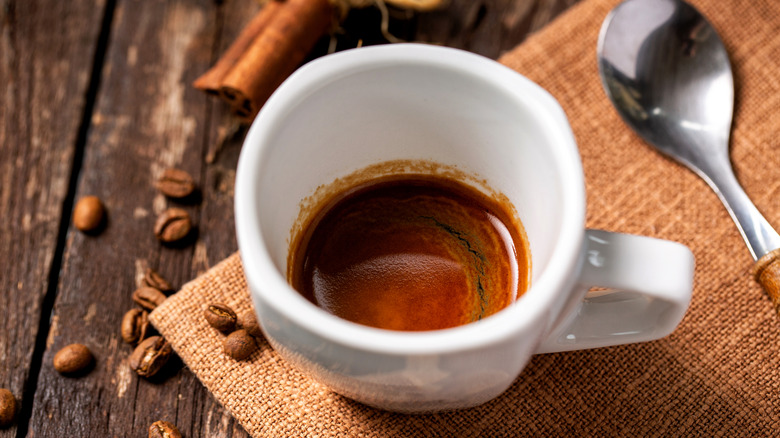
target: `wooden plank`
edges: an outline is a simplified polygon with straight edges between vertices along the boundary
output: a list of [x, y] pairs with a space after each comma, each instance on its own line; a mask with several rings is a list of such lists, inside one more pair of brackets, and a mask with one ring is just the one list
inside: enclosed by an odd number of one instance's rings
[[61, 218], [66, 221], [70, 213], [69, 189], [71, 169], [79, 147], [82, 113], [87, 103], [90, 76], [104, 9], [104, 1], [80, 0], [57, 2], [41, 0], [0, 0], [0, 267], [0, 387], [8, 388], [21, 403], [15, 426], [0, 431], [0, 437], [11, 437], [24, 432], [32, 407], [34, 386], [46, 333], [39, 333], [39, 329], [46, 330], [51, 307], [59, 264], [58, 239]]
[[[145, 436], [151, 422], [162, 419], [181, 425], [185, 436], [201, 436], [201, 419], [212, 419], [215, 409], [204, 410], [202, 402], [210, 397], [190, 372], [172, 364], [158, 377], [148, 381], [137, 377], [126, 363], [132, 348], [121, 340], [118, 329], [123, 313], [134, 306], [129, 296], [136, 286], [137, 273], [150, 265], [177, 286], [192, 278], [199, 271], [201, 243], [169, 247], [158, 244], [151, 230], [156, 216], [167, 206], [178, 205], [162, 197], [152, 185], [164, 168], [177, 166], [193, 174], [204, 194], [202, 202], [182, 206], [191, 214], [202, 239], [212, 243], [209, 221], [202, 222], [201, 208], [213, 199], [205, 182], [206, 115], [209, 107], [208, 98], [189, 86], [192, 80], [210, 65], [217, 7], [211, 0], [117, 1], [102, 82], [91, 126], [77, 192], [78, 196], [95, 194], [105, 201], [109, 217], [107, 227], [98, 236], [88, 236], [70, 229], [61, 272], [60, 289], [54, 308], [51, 343], [44, 356], [30, 429], [35, 436]], [[77, 379], [61, 377], [49, 365], [56, 350], [74, 341], [89, 345], [98, 360], [90, 374]], [[230, 236], [220, 223], [219, 234]], [[235, 249], [229, 238], [223, 246]]]
[[551, 20], [578, 0], [487, 0], [475, 1], [453, 1], [448, 8], [427, 14], [421, 14], [418, 19], [416, 36], [418, 40], [463, 49], [495, 59], [520, 43], [530, 34], [540, 29]]
[[[204, 118], [208, 129], [205, 139], [204, 169], [202, 175], [203, 200], [200, 206], [199, 235], [192, 261], [190, 279], [199, 275], [237, 250], [233, 213], [233, 193], [235, 172], [246, 128], [238, 123], [224, 103], [214, 98], [208, 98], [208, 112]], [[242, 427], [214, 398], [188, 370], [190, 377], [181, 392], [190, 392], [193, 396], [180, 401], [180, 413], [177, 424], [185, 436], [194, 438], [227, 437], [240, 438], [249, 436]], [[206, 67], [199, 74], [207, 69], [237, 36], [244, 26], [259, 9], [259, 2], [230, 1], [223, 3], [218, 12], [212, 50]]]

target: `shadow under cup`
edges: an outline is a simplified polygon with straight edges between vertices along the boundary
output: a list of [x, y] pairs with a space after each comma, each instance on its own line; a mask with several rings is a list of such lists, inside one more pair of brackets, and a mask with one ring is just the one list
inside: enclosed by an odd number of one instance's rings
[[[366, 392], [373, 378], [355, 377], [364, 373], [392, 375], [392, 367], [411, 367], [405, 348], [420, 352], [440, 350], [452, 352], [481, 342], [470, 337], [429, 343], [437, 333], [471, 328], [494, 319], [502, 324], [522, 317], [500, 320], [505, 309], [479, 322], [422, 335], [394, 332], [342, 322], [297, 294], [286, 282], [291, 236], [295, 234], [301, 208], [315, 201], [317, 188], [375, 164], [400, 160], [429, 162], [473, 176], [471, 183], [481, 190], [498, 192], [510, 200], [526, 231], [532, 264], [530, 289], [509, 308], [528, 304], [536, 308], [527, 325], [550, 326], [566, 301], [555, 297], [534, 297], [534, 288], [551, 268], [556, 278], [574, 267], [584, 222], [584, 186], [579, 159], [565, 115], [549, 94], [505, 67], [470, 54], [448, 54], [452, 49], [414, 49], [398, 59], [377, 57], [369, 62], [361, 62], [361, 48], [340, 55], [343, 62], [316, 62], [303, 67], [272, 96], [249, 131], [239, 166], [236, 199], [239, 242], [250, 287], [266, 288], [261, 297], [253, 293], [255, 306], [274, 308], [257, 310], [272, 343], [287, 359], [345, 395], [376, 406], [407, 411], [409, 402], [427, 399], [438, 409], [462, 407], [493, 398], [511, 383], [535, 347], [506, 354], [504, 376], [478, 397], [441, 394], [422, 394], [410, 384], [398, 383], [398, 399], [393, 401], [382, 384]], [[546, 330], [526, 327], [508, 329], [491, 343], [511, 343], [510, 337], [522, 330], [531, 331], [537, 343]], [[473, 356], [453, 367], [471, 367], [467, 361], [479, 362], [481, 353], [474, 347]], [[551, 278], [549, 290], [561, 290], [568, 279]], [[274, 267], [246, 266], [247, 261], [260, 260]], [[563, 263], [556, 262], [557, 252], [568, 252]], [[391, 349], [399, 363], [382, 356]], [[567, 251], [558, 251], [568, 235]], [[367, 399], [367, 392], [385, 399]], [[328, 338], [328, 346], [313, 345]], [[250, 192], [252, 196], [240, 196], [239, 191]], [[450, 58], [465, 58], [454, 64]], [[451, 377], [462, 379], [457, 371]]]

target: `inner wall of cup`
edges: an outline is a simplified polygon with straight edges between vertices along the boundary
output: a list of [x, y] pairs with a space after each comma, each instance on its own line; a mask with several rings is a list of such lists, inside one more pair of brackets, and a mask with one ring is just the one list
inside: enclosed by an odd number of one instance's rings
[[508, 90], [466, 72], [430, 66], [394, 64], [360, 70], [325, 83], [289, 109], [281, 123], [277, 122], [263, 151], [262, 164], [257, 181], [258, 211], [262, 235], [270, 255], [281, 275], [286, 277], [290, 232], [299, 214], [302, 200], [312, 195], [317, 187], [376, 163], [393, 160], [428, 160], [457, 168], [485, 179], [490, 188], [507, 196], [513, 204], [528, 236], [532, 262], [532, 283], [547, 266], [561, 226], [561, 184], [545, 130], [553, 127], [543, 125], [534, 114], [539, 110], [530, 103], [519, 102]]

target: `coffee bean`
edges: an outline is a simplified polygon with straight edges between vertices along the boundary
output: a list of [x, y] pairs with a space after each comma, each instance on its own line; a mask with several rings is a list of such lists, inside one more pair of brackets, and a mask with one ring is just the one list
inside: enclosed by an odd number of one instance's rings
[[103, 221], [105, 213], [105, 209], [100, 199], [95, 196], [85, 196], [76, 203], [73, 213], [73, 223], [76, 228], [84, 232], [93, 231], [100, 227]]
[[170, 423], [165, 421], [156, 421], [150, 426], [148, 438], [181, 438], [182, 436], [177, 427]]
[[16, 412], [16, 400], [10, 390], [4, 388], [0, 388], [0, 429], [8, 427], [13, 423]]
[[242, 360], [246, 358], [258, 348], [255, 340], [252, 336], [248, 334], [246, 330], [240, 329], [242, 330], [237, 330], [228, 335], [223, 342], [224, 353], [237, 360]]
[[130, 356], [128, 362], [130, 366], [139, 376], [146, 377], [150, 377], [156, 374], [167, 362], [172, 352], [172, 348], [168, 342], [161, 336], [152, 336], [143, 341], [138, 345]]
[[243, 329], [247, 331], [251, 336], [256, 337], [262, 337], [263, 335], [258, 322], [255, 315], [254, 311], [248, 311], [239, 316], [238, 321], [238, 325]]
[[124, 315], [121, 325], [121, 335], [124, 341], [130, 344], [135, 344], [145, 339], [149, 327], [148, 314], [145, 310], [137, 309], [132, 309]]
[[205, 318], [210, 325], [220, 331], [226, 334], [232, 332], [235, 328], [237, 317], [234, 311], [227, 305], [219, 303], [213, 303], [208, 306], [204, 312]]
[[142, 280], [143, 285], [148, 287], [152, 287], [159, 290], [163, 292], [168, 292], [174, 290], [173, 286], [158, 273], [152, 269], [148, 267]]
[[195, 188], [194, 181], [190, 174], [183, 170], [172, 168], [170, 168], [165, 170], [156, 183], [157, 189], [165, 195], [172, 198], [184, 198], [192, 194]]
[[94, 358], [90, 350], [83, 344], [74, 343], [66, 346], [57, 352], [53, 359], [53, 365], [56, 371], [64, 375], [75, 374], [84, 370], [91, 364]]
[[182, 239], [190, 233], [192, 226], [191, 220], [189, 214], [184, 210], [180, 208], [170, 208], [161, 214], [155, 223], [154, 230], [155, 235], [160, 241], [168, 243], [177, 241]]
[[145, 309], [151, 311], [164, 302], [167, 297], [158, 289], [151, 287], [142, 287], [135, 290], [132, 295], [132, 300]]

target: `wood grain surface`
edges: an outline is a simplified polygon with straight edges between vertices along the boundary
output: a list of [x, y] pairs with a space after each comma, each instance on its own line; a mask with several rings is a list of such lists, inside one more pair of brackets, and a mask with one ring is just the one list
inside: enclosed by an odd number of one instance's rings
[[[44, 437], [146, 436], [149, 424], [159, 419], [177, 424], [185, 437], [243, 437], [248, 436], [179, 361], [170, 362], [160, 376], [145, 381], [134, 374], [126, 363], [132, 348], [121, 340], [118, 327], [123, 314], [133, 306], [130, 296], [147, 266], [153, 268], [178, 287], [237, 250], [233, 222], [233, 178], [246, 127], [238, 125], [225, 105], [190, 87], [191, 82], [216, 60], [260, 6], [253, 0], [0, 0], [0, 277], [0, 387], [11, 389], [21, 406], [14, 425], [0, 431], [0, 438], [29, 436]], [[461, 48], [494, 58], [521, 42], [529, 33], [539, 29], [577, 0], [452, 0], [446, 9], [417, 15], [390, 10], [390, 31], [398, 38]], [[351, 12], [337, 38], [337, 49], [387, 42], [379, 30], [381, 15], [376, 7]], [[162, 246], [151, 231], [156, 215], [169, 206], [179, 206], [191, 213], [197, 231], [184, 245]], [[182, 204], [166, 199], [153, 188], [154, 179], [167, 167], [179, 167], [193, 175], [199, 188], [197, 199]], [[106, 227], [96, 235], [83, 234], [69, 224], [73, 203], [86, 194], [100, 196], [109, 211]], [[74, 342], [86, 344], [97, 358], [93, 369], [82, 378], [62, 377], [52, 368], [52, 357], [61, 347]], [[326, 54], [330, 41], [323, 38], [308, 59]]]
[[0, 6], [0, 387], [8, 388], [20, 403], [16, 427], [0, 431], [0, 437], [23, 436], [33, 409], [33, 395], [36, 389], [58, 280], [64, 245], [59, 238], [66, 230], [72, 202], [73, 180], [81, 159], [78, 144], [84, 141], [86, 130], [85, 113], [90, 112], [90, 96], [95, 93], [91, 75], [98, 45], [105, 6], [102, 1], [76, 0], [68, 3], [32, 0], [17, 1], [2, 0]]

